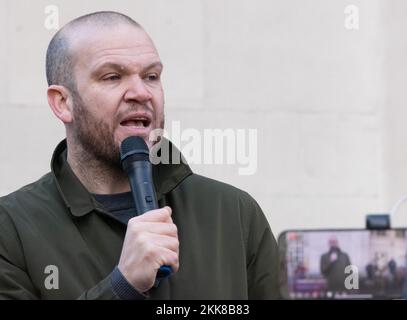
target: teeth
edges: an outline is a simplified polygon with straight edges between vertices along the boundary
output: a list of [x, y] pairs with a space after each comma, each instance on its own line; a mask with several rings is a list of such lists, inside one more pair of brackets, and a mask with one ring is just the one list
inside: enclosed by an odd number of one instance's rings
[[140, 127], [144, 127], [144, 122], [141, 120], [130, 120], [129, 121], [125, 121], [125, 122], [121, 124], [124, 126]]
[[121, 125], [124, 126], [134, 127], [143, 128], [148, 127], [150, 123], [150, 121], [148, 118], [144, 117], [139, 117], [131, 119], [122, 122]]

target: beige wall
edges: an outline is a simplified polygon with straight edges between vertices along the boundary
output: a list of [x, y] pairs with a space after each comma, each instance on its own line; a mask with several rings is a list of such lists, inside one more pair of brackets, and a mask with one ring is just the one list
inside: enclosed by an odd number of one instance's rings
[[[248, 191], [259, 201], [276, 233], [288, 228], [309, 227], [363, 227], [365, 213], [388, 211], [393, 203], [407, 191], [407, 152], [403, 144], [407, 135], [404, 81], [407, 73], [407, 41], [404, 36], [407, 25], [407, 2], [400, 0], [283, 0], [223, 0], [53, 1], [0, 0], [0, 62], [3, 70], [0, 79], [0, 195], [4, 195], [36, 179], [49, 170], [49, 160], [56, 143], [64, 137], [64, 129], [52, 115], [45, 98], [44, 58], [47, 45], [54, 32], [44, 27], [44, 8], [49, 4], [58, 5], [61, 25], [77, 16], [97, 10], [116, 10], [130, 15], [144, 26], [155, 41], [165, 65], [164, 81], [167, 104], [167, 123], [179, 119], [182, 128], [257, 128], [259, 140], [258, 169], [254, 176], [238, 176], [238, 166], [216, 165], [194, 165], [196, 172], [230, 183]], [[350, 4], [356, 5], [360, 11], [360, 30], [346, 30], [344, 8]], [[395, 223], [407, 225], [407, 208], [399, 212]]]

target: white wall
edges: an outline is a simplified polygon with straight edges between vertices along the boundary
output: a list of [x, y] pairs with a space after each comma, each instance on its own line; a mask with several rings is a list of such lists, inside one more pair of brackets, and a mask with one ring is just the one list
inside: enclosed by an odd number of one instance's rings
[[[167, 124], [179, 119], [183, 128], [257, 128], [259, 138], [258, 170], [254, 176], [239, 176], [237, 165], [193, 165], [196, 172], [230, 183], [248, 191], [257, 199], [267, 215], [276, 234], [286, 228], [321, 227], [363, 227], [365, 213], [388, 211], [393, 203], [407, 191], [407, 152], [403, 144], [407, 135], [404, 81], [406, 76], [407, 39], [404, 35], [407, 25], [407, 3], [401, 0], [252, 0], [209, 0], [46, 1], [0, 0], [0, 63], [2, 70], [0, 81], [0, 195], [4, 195], [36, 179], [49, 170], [49, 162], [54, 147], [64, 136], [64, 129], [53, 116], [47, 105], [44, 58], [47, 45], [54, 32], [44, 27], [44, 8], [49, 4], [58, 5], [61, 25], [80, 15], [98, 10], [115, 10], [128, 14], [143, 25], [155, 41], [165, 65], [164, 83], [167, 101]], [[356, 5], [360, 11], [360, 30], [346, 30], [344, 8], [350, 4]], [[407, 206], [399, 212], [395, 223], [407, 225]]]

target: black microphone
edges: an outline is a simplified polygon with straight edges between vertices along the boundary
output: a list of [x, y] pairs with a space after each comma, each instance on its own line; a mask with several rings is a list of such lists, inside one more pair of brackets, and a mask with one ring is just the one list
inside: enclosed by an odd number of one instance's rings
[[[156, 193], [154, 187], [152, 175], [152, 166], [149, 160], [149, 149], [143, 138], [136, 136], [132, 136], [127, 138], [122, 142], [120, 150], [121, 161], [122, 167], [128, 176], [136, 209], [136, 215], [140, 215], [152, 210], [159, 208]], [[157, 279], [168, 277], [172, 272], [172, 268], [169, 266], [161, 266], [157, 273]]]

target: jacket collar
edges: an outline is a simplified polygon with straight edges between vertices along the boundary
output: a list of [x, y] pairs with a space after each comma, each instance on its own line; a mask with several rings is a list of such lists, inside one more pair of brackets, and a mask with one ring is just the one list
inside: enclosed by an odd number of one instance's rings
[[[51, 168], [58, 190], [66, 205], [74, 216], [81, 217], [98, 208], [98, 205], [94, 198], [76, 176], [67, 161], [67, 144], [66, 139], [59, 143], [54, 152], [51, 162]], [[187, 177], [193, 173], [184, 160], [178, 164], [166, 164], [160, 163], [153, 166], [153, 178], [158, 200], [171, 191]], [[178, 149], [168, 140], [170, 150], [174, 149], [174, 151], [179, 153]]]

